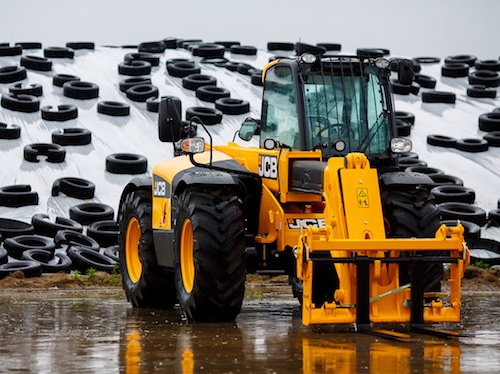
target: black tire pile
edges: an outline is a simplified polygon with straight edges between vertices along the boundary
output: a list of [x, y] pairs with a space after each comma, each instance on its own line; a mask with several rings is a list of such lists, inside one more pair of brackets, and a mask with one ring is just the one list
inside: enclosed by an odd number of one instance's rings
[[[468, 97], [479, 99], [496, 99], [497, 89], [500, 85], [500, 60], [479, 60], [474, 56], [466, 54], [447, 57], [441, 67], [441, 74], [443, 78], [448, 79], [467, 78], [469, 85], [466, 93]], [[500, 108], [496, 108], [491, 112], [480, 115], [478, 119], [480, 130], [489, 133], [482, 138], [472, 138], [456, 139], [446, 135], [434, 134], [428, 135], [427, 142], [430, 145], [452, 148], [465, 152], [486, 152], [490, 146], [500, 147]], [[407, 61], [411, 62], [414, 75], [414, 83], [410, 85], [402, 85], [395, 80], [391, 81], [393, 93], [397, 95], [420, 95], [422, 102], [428, 103], [456, 104], [456, 95], [452, 92], [434, 90], [437, 82], [435, 78], [420, 74], [422, 64], [436, 64], [441, 62], [440, 58], [434, 57], [417, 57]], [[407, 137], [411, 132], [411, 127], [406, 119], [397, 120], [398, 135]], [[392, 59], [391, 66], [392, 71], [397, 71], [397, 62], [402, 59]], [[429, 89], [421, 92], [420, 88]]]
[[[186, 127], [192, 137], [196, 132], [196, 122], [201, 121], [206, 125], [216, 125], [222, 122], [225, 115], [240, 115], [250, 112], [249, 101], [231, 97], [231, 91], [220, 85], [215, 77], [205, 73], [205, 67], [216, 67], [238, 75], [258, 87], [262, 86], [262, 71], [247, 63], [238, 62], [237, 56], [254, 56], [258, 52], [255, 47], [242, 45], [237, 41], [218, 41], [208, 44], [198, 39], [188, 40], [167, 38], [160, 41], [146, 42], [133, 46], [138, 52], [127, 53], [117, 67], [119, 75], [124, 76], [117, 84], [124, 101], [99, 100], [96, 105], [98, 116], [128, 117], [132, 103], [145, 103], [148, 111], [157, 113], [161, 94], [149, 75], [156, 69], [165, 69], [165, 73], [172, 82], [183, 88], [186, 95], [191, 95], [199, 100], [200, 105], [188, 107], [185, 111], [185, 119], [194, 123]], [[112, 208], [104, 204], [83, 202], [70, 208], [67, 217], [50, 217], [46, 214], [34, 214], [30, 223], [0, 217], [0, 278], [18, 270], [30, 277], [46, 272], [78, 270], [84, 272], [90, 267], [106, 271], [115, 271], [118, 265], [117, 250], [117, 226]], [[21, 81], [34, 72], [52, 75], [52, 85], [61, 88], [63, 97], [86, 101], [99, 99], [100, 89], [96, 83], [81, 80], [79, 76], [53, 73], [53, 59], [75, 59], [75, 50], [84, 49], [94, 50], [94, 44], [89, 42], [67, 43], [66, 47], [51, 47], [43, 49], [43, 57], [28, 53], [23, 56], [23, 49], [42, 49], [41, 43], [20, 43], [14, 46], [0, 46], [0, 56], [20, 56], [20, 64], [0, 67], [0, 84], [9, 84], [8, 92], [3, 93], [0, 102], [3, 108], [24, 113], [39, 113], [44, 121], [65, 122], [78, 118], [78, 108], [72, 104], [62, 104], [55, 107], [42, 104], [43, 88], [38, 82], [25, 86]], [[475, 192], [465, 187], [460, 179], [429, 167], [415, 154], [400, 159], [400, 168], [428, 174], [434, 181], [432, 192], [438, 204], [444, 222], [452, 224], [459, 219], [465, 227], [467, 239], [480, 239], [480, 227], [487, 225], [500, 226], [499, 210], [487, 213], [474, 205]], [[448, 78], [467, 77], [471, 86], [467, 91], [468, 97], [492, 99], [500, 80], [497, 73], [500, 69], [500, 61], [479, 61], [472, 56], [462, 55], [447, 58], [442, 67], [442, 76]], [[33, 143], [24, 147], [24, 160], [37, 164], [43, 155], [44, 162], [65, 163], [66, 146], [84, 146], [92, 143], [92, 133], [84, 128], [69, 127], [51, 133], [52, 143]], [[396, 81], [391, 82], [396, 95], [420, 95], [424, 103], [455, 103], [454, 93], [435, 91], [436, 79], [420, 73], [420, 65], [440, 63], [440, 59], [433, 57], [419, 57], [412, 59], [415, 81], [411, 86], [405, 86]], [[459, 140], [439, 135], [430, 135], [430, 144], [471, 152], [485, 151], [485, 146], [498, 146], [500, 135], [500, 107], [479, 117], [479, 129], [488, 133], [479, 141], [472, 139]], [[266, 49], [274, 54], [269, 60], [299, 55], [305, 52], [327, 55], [341, 50], [341, 44], [321, 43], [312, 46], [302, 43], [269, 42]], [[148, 164], [144, 155], [119, 152], [106, 156], [106, 171], [115, 174], [142, 174], [147, 172]], [[90, 200], [94, 198], [96, 186], [91, 181], [62, 175], [52, 184], [52, 196], [63, 194], [77, 199]], [[0, 186], [0, 206], [17, 207], [38, 204], [39, 196], [29, 185]], [[396, 112], [398, 134], [407, 137], [416, 121], [413, 113]], [[21, 135], [21, 127], [15, 124], [0, 123], [0, 139], [18, 139]], [[194, 59], [175, 58], [167, 60], [163, 67], [160, 58], [166, 50], [178, 48], [190, 51]], [[359, 56], [388, 56], [390, 51], [379, 48], [360, 48], [357, 52]]]

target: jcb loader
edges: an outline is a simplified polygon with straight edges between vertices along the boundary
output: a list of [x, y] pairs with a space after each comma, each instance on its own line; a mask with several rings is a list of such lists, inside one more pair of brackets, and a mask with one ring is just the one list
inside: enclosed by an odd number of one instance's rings
[[[125, 292], [132, 305], [138, 307], [172, 307], [178, 303], [184, 315], [191, 320], [217, 321], [234, 319], [241, 310], [247, 272], [267, 274], [288, 274], [293, 293], [302, 302], [302, 324], [354, 324], [359, 328], [379, 323], [409, 323], [414, 326], [437, 322], [460, 322], [460, 284], [469, 256], [460, 222], [454, 227], [441, 226], [439, 213], [429, 192], [434, 183], [427, 175], [402, 171], [397, 164], [398, 158], [411, 150], [411, 141], [397, 137], [395, 112], [390, 85], [391, 63], [388, 59], [353, 56], [322, 57], [307, 53], [295, 58], [271, 61], [263, 71], [263, 93], [261, 119], [246, 119], [239, 131], [239, 138], [247, 140], [260, 135], [260, 147], [245, 147], [233, 142], [223, 145], [207, 144], [202, 137], [190, 137], [189, 126], [182, 121], [180, 100], [175, 97], [161, 98], [159, 118], [159, 139], [174, 143], [177, 156], [155, 164], [151, 178], [134, 178], [122, 192], [119, 209], [121, 271]], [[399, 82], [408, 84], [412, 78], [411, 64], [402, 59], [397, 66]], [[440, 292], [444, 263], [449, 269], [449, 293]]]

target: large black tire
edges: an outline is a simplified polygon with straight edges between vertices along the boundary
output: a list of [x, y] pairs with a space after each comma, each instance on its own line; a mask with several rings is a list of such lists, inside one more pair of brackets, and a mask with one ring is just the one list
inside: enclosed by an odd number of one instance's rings
[[158, 265], [153, 242], [151, 194], [151, 190], [140, 190], [132, 192], [125, 197], [120, 207], [119, 218], [119, 247], [120, 269], [122, 277], [122, 284], [128, 299], [134, 307], [153, 307], [172, 308], [176, 302], [176, 295], [174, 277], [174, 272], [166, 270]]
[[[383, 192], [382, 196], [384, 211], [384, 215], [388, 224], [388, 237], [399, 238], [433, 238], [437, 230], [440, 226], [440, 214], [435, 204], [433, 196], [425, 189], [416, 189], [409, 191], [398, 191], [388, 190]], [[441, 291], [441, 283], [444, 273], [442, 264], [438, 263], [431, 263], [426, 266], [424, 278], [424, 291], [428, 292], [435, 291]], [[411, 267], [400, 265], [400, 284], [406, 284], [410, 282], [411, 276]], [[440, 255], [444, 253], [432, 251], [427, 255]]]
[[183, 312], [189, 320], [220, 321], [233, 320], [240, 312], [245, 290], [246, 266], [244, 219], [240, 200], [231, 189], [221, 187], [216, 189], [200, 188], [191, 188], [184, 191], [179, 198], [178, 213], [175, 226], [175, 275], [178, 299]]

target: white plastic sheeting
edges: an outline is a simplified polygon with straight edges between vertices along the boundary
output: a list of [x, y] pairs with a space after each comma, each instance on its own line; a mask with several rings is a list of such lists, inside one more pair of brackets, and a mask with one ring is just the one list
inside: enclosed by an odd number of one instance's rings
[[[125, 54], [138, 51], [133, 49], [98, 47], [94, 50], [77, 50], [74, 59], [53, 59], [52, 72], [28, 71], [28, 77], [21, 82], [24, 86], [35, 83], [43, 85], [41, 107], [49, 105], [72, 104], [78, 106], [78, 118], [63, 122], [46, 121], [41, 118], [41, 112], [23, 113], [0, 108], [0, 122], [20, 125], [22, 138], [14, 140], [0, 139], [0, 187], [28, 183], [39, 195], [39, 205], [16, 208], [0, 207], [0, 217], [18, 219], [29, 223], [34, 213], [46, 213], [53, 219], [57, 216], [69, 217], [69, 207], [88, 201], [72, 198], [62, 194], [51, 196], [52, 185], [55, 180], [64, 177], [81, 177], [96, 184], [96, 192], [93, 201], [109, 205], [116, 210], [122, 189], [133, 176], [112, 174], [105, 170], [105, 157], [114, 153], [136, 153], [148, 158], [148, 174], [158, 161], [173, 156], [171, 145], [159, 141], [157, 131], [157, 114], [146, 110], [146, 103], [132, 102], [119, 89], [119, 81], [131, 77], [118, 74], [118, 64], [123, 61]], [[470, 153], [428, 145], [426, 141], [427, 134], [439, 134], [462, 138], [481, 138], [486, 134], [478, 129], [478, 116], [500, 106], [500, 99], [475, 99], [466, 96], [467, 78], [441, 78], [441, 64], [422, 64], [422, 74], [433, 76], [438, 80], [436, 90], [453, 92], [458, 96], [455, 104], [422, 103], [420, 95], [395, 95], [397, 110], [412, 112], [417, 118], [410, 137], [416, 153], [431, 166], [463, 179], [464, 185], [476, 191], [476, 204], [487, 212], [497, 208], [497, 202], [500, 197], [500, 148], [492, 147], [486, 152]], [[215, 145], [232, 140], [242, 121], [248, 116], [259, 118], [262, 88], [251, 84], [250, 77], [210, 64], [200, 64], [203, 73], [216, 77], [218, 86], [229, 89], [232, 97], [249, 101], [251, 108], [250, 113], [241, 115], [224, 115], [222, 123], [209, 127]], [[66, 146], [66, 160], [62, 163], [48, 163], [42, 155], [38, 164], [23, 159], [23, 148], [30, 143], [51, 143], [52, 131], [75, 127], [86, 128], [92, 132], [92, 143], [84, 146]], [[153, 85], [159, 88], [160, 96], [173, 95], [182, 99], [183, 113], [189, 106], [215, 106], [197, 99], [194, 92], [182, 88], [181, 79], [169, 76], [164, 65], [169, 58], [199, 59], [184, 49], [168, 50], [160, 56], [160, 64], [152, 69], [150, 76]], [[81, 80], [96, 83], [100, 88], [99, 99], [77, 100], [65, 97], [61, 88], [52, 84], [53, 74], [69, 74], [79, 76]], [[114, 117], [97, 113], [97, 104], [101, 101], [118, 101], [130, 104], [130, 116]], [[273, 54], [259, 49], [257, 56], [234, 55], [226, 51], [226, 58], [262, 69]], [[19, 64], [20, 56], [0, 57], [0, 67]], [[483, 228], [482, 236], [500, 239], [499, 228]], [[43, 50], [25, 50], [22, 54], [43, 56]], [[0, 93], [5, 94], [12, 84], [0, 84]], [[200, 126], [199, 135], [205, 135]], [[256, 145], [255, 139], [248, 144]]]

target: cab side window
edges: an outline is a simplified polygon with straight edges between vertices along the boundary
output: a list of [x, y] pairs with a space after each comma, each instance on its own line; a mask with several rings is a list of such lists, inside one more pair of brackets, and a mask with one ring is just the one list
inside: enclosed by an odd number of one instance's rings
[[266, 75], [263, 99], [263, 109], [261, 123], [261, 147], [265, 139], [271, 138], [280, 143], [295, 149], [300, 149], [298, 130], [298, 120], [296, 104], [296, 94], [292, 76], [292, 72], [290, 67], [277, 65], [269, 69]]

